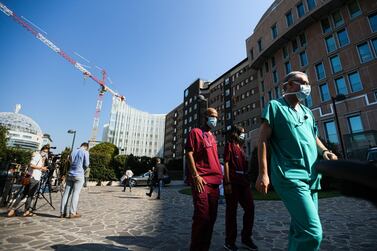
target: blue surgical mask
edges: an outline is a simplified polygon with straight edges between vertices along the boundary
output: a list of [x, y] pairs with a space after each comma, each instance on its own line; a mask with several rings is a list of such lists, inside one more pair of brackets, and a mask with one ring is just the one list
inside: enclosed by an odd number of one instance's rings
[[48, 157], [48, 153], [47, 153], [43, 151], [40, 153], [43, 158], [47, 158]]
[[284, 96], [289, 95], [296, 95], [296, 96], [299, 101], [303, 101], [304, 100], [310, 95], [311, 91], [311, 86], [309, 85], [303, 85], [297, 82], [293, 81], [292, 82], [299, 85], [300, 85], [300, 90], [296, 92], [286, 93], [285, 92]]
[[215, 117], [208, 117], [207, 124], [211, 129], [215, 128], [217, 124], [217, 118]]

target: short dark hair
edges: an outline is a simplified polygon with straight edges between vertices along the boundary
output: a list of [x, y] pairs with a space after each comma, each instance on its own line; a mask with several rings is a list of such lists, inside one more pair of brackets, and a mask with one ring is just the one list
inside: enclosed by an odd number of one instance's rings
[[235, 125], [233, 125], [229, 131], [227, 133], [227, 142], [230, 143], [239, 143], [239, 136], [242, 132], [242, 127]]
[[45, 149], [49, 150], [50, 149], [50, 145], [48, 144], [44, 145], [43, 145], [40, 151], [47, 150]]
[[82, 143], [80, 147], [87, 147], [88, 149], [89, 146], [87, 142], [83, 142], [85, 143]]

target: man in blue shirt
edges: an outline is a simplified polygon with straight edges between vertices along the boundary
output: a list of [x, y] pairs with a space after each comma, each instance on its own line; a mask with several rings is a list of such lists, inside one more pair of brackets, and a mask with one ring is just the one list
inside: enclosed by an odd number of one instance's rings
[[61, 207], [61, 212], [60, 217], [62, 218], [68, 215], [67, 212], [67, 203], [70, 196], [72, 195], [71, 200], [69, 212], [69, 218], [77, 218], [81, 216], [77, 213], [77, 209], [79, 197], [80, 192], [83, 186], [84, 180], [84, 175], [85, 169], [89, 168], [89, 160], [88, 143], [82, 143], [80, 148], [74, 151], [71, 155], [71, 164], [66, 183], [65, 191], [62, 198]]

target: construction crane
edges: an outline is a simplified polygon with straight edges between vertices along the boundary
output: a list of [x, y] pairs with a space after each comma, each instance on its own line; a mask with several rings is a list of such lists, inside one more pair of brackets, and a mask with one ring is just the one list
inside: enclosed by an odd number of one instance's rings
[[49, 40], [36, 29], [14, 13], [14, 12], [0, 2], [0, 10], [6, 15], [12, 18], [16, 22], [30, 32], [39, 40], [70, 63], [77, 69], [83, 73], [84, 77], [89, 77], [101, 86], [100, 87], [96, 105], [96, 110], [94, 118], [90, 140], [90, 143], [95, 143], [99, 126], [99, 120], [102, 107], [103, 97], [105, 92], [110, 92], [114, 96], [118, 98], [122, 101], [125, 101], [125, 97], [121, 95], [109, 88], [106, 84], [107, 75], [106, 71], [102, 68], [102, 79], [98, 79], [81, 64], [72, 58], [61, 49]]

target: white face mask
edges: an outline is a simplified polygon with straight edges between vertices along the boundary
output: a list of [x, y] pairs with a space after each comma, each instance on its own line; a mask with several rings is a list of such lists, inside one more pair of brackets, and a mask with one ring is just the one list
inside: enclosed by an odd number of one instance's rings
[[246, 133], [242, 133], [239, 135], [239, 139], [243, 141], [244, 140], [245, 140], [246, 135], [244, 134]]
[[[311, 91], [311, 86], [309, 85], [303, 85], [295, 81], [291, 81], [294, 83], [300, 86], [300, 90], [296, 92], [284, 93], [283, 96], [292, 95], [296, 95], [296, 96], [299, 101], [303, 101], [304, 100], [310, 95]], [[285, 84], [287, 84], [286, 82]]]

